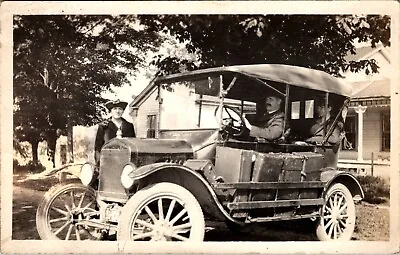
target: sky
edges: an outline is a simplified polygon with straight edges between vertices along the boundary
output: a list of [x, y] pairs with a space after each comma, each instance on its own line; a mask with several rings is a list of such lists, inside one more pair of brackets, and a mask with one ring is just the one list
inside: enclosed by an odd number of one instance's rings
[[[155, 73], [155, 68], [150, 66], [150, 62], [153, 60], [154, 56], [160, 54], [166, 56], [178, 56], [184, 58], [190, 58], [194, 56], [189, 54], [188, 54], [185, 48], [185, 43], [181, 43], [169, 35], [167, 35], [167, 40], [163, 43], [158, 52], [154, 53], [150, 52], [147, 55], [145, 62], [145, 67], [139, 69], [135, 76], [128, 76], [127, 78], [129, 82], [121, 87], [112, 87], [110, 91], [105, 92], [100, 95], [105, 99], [114, 100], [119, 99], [126, 102], [130, 103], [134, 97], [141, 93], [144, 88], [149, 84], [152, 78], [148, 73]], [[125, 111], [123, 117], [128, 120], [132, 119], [131, 118], [128, 113], [128, 111]]]
[[138, 73], [135, 78], [134, 76], [130, 76], [128, 77], [129, 83], [121, 87], [113, 87], [111, 92], [106, 92], [102, 94], [102, 97], [108, 99], [112, 100], [119, 99], [125, 101], [129, 103], [132, 101], [133, 97], [138, 95], [149, 83], [151, 79], [147, 77], [146, 77], [144, 69], [140, 69], [139, 73]]

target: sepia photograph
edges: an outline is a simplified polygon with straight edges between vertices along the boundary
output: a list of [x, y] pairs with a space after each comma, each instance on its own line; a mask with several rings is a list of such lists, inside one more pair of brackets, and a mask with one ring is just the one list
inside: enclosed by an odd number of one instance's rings
[[374, 253], [387, 254], [400, 252], [399, 225], [400, 146], [399, 117], [399, 3], [388, 1], [386, 7], [378, 2], [281, 2], [154, 2], [20, 2], [4, 1], [1, 5], [1, 167], [1, 253], [275, 253]]

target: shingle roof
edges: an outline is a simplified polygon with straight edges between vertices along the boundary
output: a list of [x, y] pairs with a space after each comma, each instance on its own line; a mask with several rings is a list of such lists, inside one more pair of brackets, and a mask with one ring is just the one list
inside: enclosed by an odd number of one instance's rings
[[351, 54], [349, 53], [345, 58], [345, 59], [347, 62], [352, 61], [357, 61], [362, 59], [366, 59], [370, 57], [370, 56], [373, 52], [378, 51], [384, 48], [383, 45], [378, 45], [374, 48], [373, 48], [370, 46], [365, 46], [357, 48], [356, 47], [356, 52], [355, 54]]
[[356, 54], [350, 54], [345, 57], [345, 58], [347, 62], [352, 61], [357, 61], [362, 58], [373, 50], [371, 47], [367, 46], [365, 47], [361, 47], [356, 49]]
[[352, 83], [353, 87], [353, 93], [351, 98], [358, 98], [356, 99], [365, 98], [375, 98], [386, 97], [390, 97], [390, 80], [388, 79], [384, 79], [382, 80], [378, 80], [366, 83]]

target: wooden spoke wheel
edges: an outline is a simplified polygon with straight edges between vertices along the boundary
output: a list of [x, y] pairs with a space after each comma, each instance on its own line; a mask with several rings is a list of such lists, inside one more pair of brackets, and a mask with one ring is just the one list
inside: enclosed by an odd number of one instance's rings
[[356, 215], [355, 214], [355, 205], [351, 194], [347, 187], [340, 183], [336, 183], [331, 186], [328, 190], [326, 194], [325, 204], [322, 209], [320, 218], [319, 223], [317, 227], [316, 232], [318, 239], [322, 241], [337, 240], [342, 241], [346, 241], [350, 240], [354, 231]]
[[96, 208], [97, 207], [95, 194], [94, 190], [79, 183], [72, 183], [68, 184], [60, 184], [53, 187], [46, 193], [44, 198], [39, 204], [36, 216], [36, 222], [37, 230], [41, 239], [46, 240], [96, 240], [100, 238], [101, 234], [101, 230], [90, 226], [86, 226], [82, 223], [84, 219], [88, 219], [94, 217], [98, 217], [99, 213]]
[[205, 225], [204, 217], [200, 206], [196, 198], [186, 189], [178, 185], [170, 183], [159, 183], [148, 187], [135, 193], [125, 206], [122, 211], [118, 227], [117, 240], [154, 241], [202, 241], [204, 237]]

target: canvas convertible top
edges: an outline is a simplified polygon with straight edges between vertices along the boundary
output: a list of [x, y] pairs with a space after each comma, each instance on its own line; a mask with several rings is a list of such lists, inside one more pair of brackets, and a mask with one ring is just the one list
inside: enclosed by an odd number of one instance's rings
[[179, 81], [192, 78], [211, 76], [227, 73], [238, 73], [252, 78], [285, 84], [332, 93], [345, 96], [350, 97], [352, 93], [352, 86], [343, 80], [335, 77], [325, 72], [313, 69], [302, 67], [278, 64], [258, 64], [256, 65], [243, 65], [212, 68], [204, 69], [182, 73], [158, 77], [155, 81], [156, 84]]

